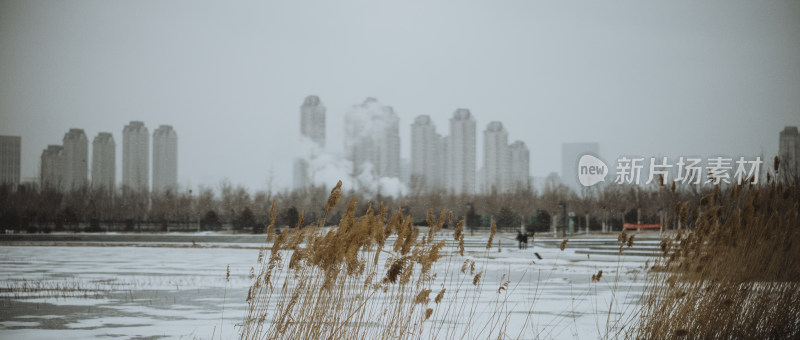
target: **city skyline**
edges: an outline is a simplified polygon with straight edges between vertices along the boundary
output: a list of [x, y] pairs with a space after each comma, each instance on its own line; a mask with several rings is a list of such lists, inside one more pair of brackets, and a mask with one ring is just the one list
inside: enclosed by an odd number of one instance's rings
[[[325, 108], [317, 95], [309, 95], [300, 107], [300, 136], [312, 143], [308, 154], [295, 159], [293, 166], [293, 190], [303, 189], [311, 185], [327, 185], [331, 183], [318, 183], [316, 173], [326, 168], [339, 168], [341, 180], [352, 180], [354, 189], [395, 194], [406, 192], [433, 192], [445, 190], [456, 193], [471, 193], [508, 192], [520, 186], [526, 188], [531, 184], [529, 169], [529, 152], [523, 142], [517, 141], [513, 144], [514, 158], [512, 163], [512, 145], [508, 145], [508, 135], [501, 122], [492, 121], [484, 132], [484, 157], [481, 170], [475, 174], [476, 163], [474, 119], [467, 109], [458, 109], [454, 113], [450, 128], [454, 138], [439, 135], [429, 116], [421, 115], [415, 118], [410, 130], [411, 158], [400, 158], [400, 147], [402, 139], [398, 132], [400, 122], [392, 107], [383, 105], [375, 98], [368, 97], [362, 104], [352, 106], [345, 116], [346, 136], [344, 162], [337, 166], [317, 163], [316, 158], [322, 153], [329, 153], [325, 148]], [[448, 174], [459, 177], [458, 182], [450, 180], [446, 181]], [[448, 140], [453, 140], [452, 149], [448, 150]], [[390, 183], [399, 181], [403, 188]]]
[[[395, 166], [382, 165], [384, 174], [377, 173], [378, 167], [368, 167], [372, 179], [362, 178], [358, 180], [375, 181], [379, 187], [384, 187], [383, 178], [397, 178], [406, 188], [401, 190], [393, 184], [387, 187], [392, 196], [412, 188], [411, 176], [416, 175], [425, 180], [425, 171], [450, 175], [462, 173], [462, 179], [445, 181], [441, 184], [418, 182], [429, 191], [438, 188], [455, 193], [489, 193], [493, 190], [504, 192], [529, 185], [538, 190], [543, 190], [543, 178], [530, 174], [530, 153], [524, 142], [519, 140], [509, 144], [507, 132], [500, 121], [491, 121], [484, 131], [484, 157], [480, 169], [471, 174], [463, 170], [470, 167], [470, 144], [475, 138], [470, 136], [475, 120], [468, 109], [457, 109], [453, 114], [450, 129], [464, 141], [460, 151], [449, 146], [450, 136], [440, 136], [428, 115], [417, 116], [410, 130], [411, 159], [401, 158]], [[92, 168], [88, 167], [86, 137], [83, 129], [71, 128], [64, 136], [62, 145], [50, 145], [42, 151], [37, 179], [40, 184], [62, 190], [72, 190], [90, 182], [96, 187], [113, 183], [114, 136], [107, 132], [98, 133], [93, 143]], [[399, 145], [401, 139], [395, 132], [400, 121], [391, 107], [381, 105], [377, 99], [369, 97], [362, 104], [352, 106], [346, 121], [370, 120], [371, 127], [355, 124], [348, 129], [370, 138], [351, 144], [370, 147], [354, 153], [378, 158], [361, 157], [360, 163], [350, 160], [346, 175], [340, 174], [339, 179], [361, 177], [358, 167], [386, 158], [386, 146], [378, 147], [372, 138], [389, 136], [393, 145]], [[152, 192], [168, 189], [182, 189], [177, 180], [177, 137], [171, 125], [160, 125], [153, 134], [153, 163], [139, 164], [139, 168], [152, 166], [153, 178], [162, 177], [158, 185], [154, 179]], [[577, 159], [583, 154], [600, 155], [599, 143], [562, 143], [561, 172], [555, 173], [561, 182], [576, 192], [582, 191], [577, 179]], [[796, 126], [786, 126], [779, 133], [779, 150], [775, 153], [782, 157], [782, 172], [796, 174], [800, 157], [800, 137]], [[318, 96], [309, 95], [300, 107], [301, 135], [311, 141], [310, 133], [303, 129], [303, 124], [313, 124], [302, 118], [310, 97], [324, 114], [315, 118], [324, 120], [325, 109]], [[123, 130], [123, 139], [131, 139], [132, 135], [147, 136], [147, 128], [142, 121], [131, 121]], [[298, 164], [303, 164], [304, 176], [312, 175], [307, 158], [296, 158], [293, 170], [297, 174]], [[324, 150], [324, 137], [311, 142], [319, 149], [311, 154], [328, 153], [324, 158], [337, 157]], [[136, 139], [127, 149], [149, 150], [149, 137], [143, 145]], [[317, 121], [317, 136], [325, 134], [325, 124]], [[463, 155], [441, 157], [442, 152], [467, 152]], [[428, 171], [418, 164], [426, 158], [433, 161], [427, 163]], [[291, 189], [299, 189], [311, 184], [321, 185], [308, 179], [305, 184]], [[675, 157], [665, 157], [666, 165], [679, 160]], [[460, 162], [466, 165], [459, 169], [451, 165]], [[362, 182], [355, 185], [358, 190], [365, 189]], [[1, 136], [7, 139], [22, 139], [17, 136]], [[475, 178], [473, 185], [463, 176]], [[646, 165], [642, 174], [649, 177]], [[616, 163], [612, 163], [609, 174], [615, 174], [612, 170]], [[670, 176], [679, 175], [670, 170]], [[133, 187], [123, 182], [121, 186]], [[395, 146], [395, 155], [400, 153]], [[162, 165], [156, 166], [159, 158]], [[703, 162], [712, 160], [699, 158]], [[160, 172], [167, 175], [155, 175]]]
[[[116, 145], [112, 132], [99, 132], [92, 142], [91, 168], [89, 165], [89, 153], [87, 136], [82, 129], [72, 128], [65, 134], [61, 145], [49, 145], [41, 152], [36, 181], [43, 187], [67, 191], [75, 190], [88, 185], [96, 189], [115, 190], [119, 187], [162, 193], [167, 190], [178, 191], [178, 137], [171, 125], [161, 125], [153, 132], [151, 145], [147, 127], [140, 121], [132, 121], [123, 127], [122, 166], [122, 181], [116, 182]], [[21, 138], [14, 136], [1, 136], [5, 152], [6, 139], [16, 139], [17, 148]], [[152, 164], [149, 159], [152, 144]], [[152, 170], [152, 188], [149, 174]]]
[[[343, 116], [352, 105], [372, 96], [392, 106], [400, 119], [399, 135], [408, 136], [414, 117], [426, 115], [444, 133], [455, 108], [469, 108], [481, 130], [491, 121], [501, 121], [512, 136], [528, 145], [533, 177], [560, 171], [560, 144], [572, 141], [597, 141], [606, 160], [621, 155], [775, 156], [779, 147], [775, 132], [800, 123], [800, 70], [796, 66], [800, 57], [800, 3], [736, 1], [721, 3], [634, 3], [618, 1], [594, 4], [519, 2], [488, 8], [475, 1], [427, 4], [338, 2], [306, 4], [245, 3], [234, 7], [202, 0], [192, 3], [193, 15], [186, 15], [183, 3], [159, 3], [143, 13], [139, 2], [100, 3], [77, 0], [66, 8], [46, 2], [9, 1], [0, 3], [0, 71], [0, 134], [22, 136], [22, 178], [36, 177], [39, 153], [48, 145], [61, 143], [60, 138], [69, 127], [81, 127], [89, 137], [113, 128], [117, 144], [123, 144], [118, 128], [136, 119], [153, 128], [164, 121], [180, 128], [181, 143], [202, 151], [179, 153], [179, 164], [204, 164], [180, 170], [179, 185], [217, 187], [222, 179], [254, 189], [291, 187], [292, 163], [297, 154], [297, 107], [309, 93], [323, 98], [328, 111], [326, 145], [334, 153], [343, 154]], [[410, 158], [410, 143], [403, 142], [400, 158]], [[478, 135], [477, 158], [482, 159], [482, 135]]]
[[[42, 177], [41, 170], [41, 157], [26, 154], [21, 151], [21, 163], [28, 159], [34, 159], [36, 166], [35, 171], [27, 174], [20, 170], [20, 181], [23, 182], [33, 180], [41, 181]], [[725, 156], [736, 157], [742, 156], [752, 158], [758, 156], [764, 159], [768, 159], [774, 156], [778, 156], [781, 152], [777, 138], [773, 138], [776, 147], [774, 151], [764, 149], [760, 152], [749, 154], [742, 153], [727, 155]], [[548, 175], [555, 173], [563, 178], [564, 174], [563, 159], [560, 157], [564, 155], [560, 153], [558, 163], [560, 165], [558, 169], [554, 169], [546, 174], [530, 172], [530, 178], [543, 178]], [[603, 152], [599, 153], [600, 157], [610, 161], [614, 161], [618, 157], [626, 154], [613, 154], [604, 150]], [[230, 180], [229, 176], [223, 176], [215, 180], [212, 180], [207, 183], [199, 183], [199, 185], [203, 185], [209, 187], [215, 187], [221, 180]], [[413, 147], [411, 137], [408, 142], [403, 141], [403, 145], [400, 149], [404, 151], [408, 150], [409, 154]], [[177, 185], [180, 187], [189, 184], [196, 185], [198, 184], [192, 184], [191, 181], [180, 181], [181, 174], [178, 174]], [[476, 190], [480, 191], [484, 189], [482, 187], [483, 179], [479, 177], [477, 184]], [[408, 160], [410, 167], [412, 164], [413, 155], [406, 157], [401, 157], [401, 160]], [[647, 154], [639, 154], [643, 156], [664, 155], [664, 153], [658, 152], [654, 152]], [[272, 163], [265, 172], [273, 172], [277, 169]], [[686, 153], [685, 155], [697, 156], [702, 158], [706, 157], [702, 154], [698, 153]], [[292, 189], [296, 187], [292, 185], [284, 186], [279, 185], [278, 188], [283, 189]], [[480, 166], [476, 166], [478, 172], [482, 171], [483, 160], [480, 160]], [[62, 180], [64, 181], [63, 185], [70, 185], [67, 183], [68, 177], [63, 177]], [[123, 184], [124, 178], [116, 182], [117, 186]], [[431, 124], [434, 124], [433, 119], [428, 115], [424, 115], [427, 116]], [[412, 137], [413, 133], [413, 130], [408, 130], [408, 136]], [[795, 126], [793, 125], [782, 126], [780, 132], [784, 134], [783, 127]], [[288, 170], [290, 174], [294, 172], [293, 168], [289, 166]], [[65, 162], [63, 166], [67, 169], [66, 157], [62, 162]], [[86, 182], [91, 182], [91, 176], [87, 176]], [[707, 155], [720, 155], [720, 153], [710, 153]], [[445, 143], [446, 136], [442, 137], [442, 142]], [[91, 168], [87, 168], [87, 173], [90, 174]], [[115, 174], [114, 178], [123, 178]], [[66, 132], [65, 137], [66, 139], [70, 132]], [[148, 188], [149, 186], [150, 177], [148, 174]], [[401, 177], [399, 171], [396, 177]], [[484, 146], [482, 145], [480, 149], [483, 151]], [[678, 157], [675, 155], [670, 155], [670, 157]], [[102, 131], [97, 134], [107, 133]], [[312, 96], [317, 98], [319, 101], [319, 96]], [[518, 140], [524, 144], [525, 144], [523, 140]], [[20, 169], [25, 168], [21, 164]], [[402, 161], [401, 166], [397, 168], [402, 169]], [[480, 174], [476, 173], [476, 176], [481, 176]], [[325, 133], [324, 128], [321, 133]], [[40, 148], [40, 150], [47, 149], [46, 148]], [[406, 124], [398, 124], [402, 126]], [[80, 131], [84, 129], [76, 129]], [[409, 171], [413, 171], [413, 169], [409, 169]], [[407, 124], [410, 126], [414, 124]], [[150, 165], [148, 161], [148, 168]], [[290, 177], [290, 184], [291, 182], [291, 176]], [[676, 154], [679, 156], [682, 154]], [[530, 153], [530, 148], [528, 152]]]

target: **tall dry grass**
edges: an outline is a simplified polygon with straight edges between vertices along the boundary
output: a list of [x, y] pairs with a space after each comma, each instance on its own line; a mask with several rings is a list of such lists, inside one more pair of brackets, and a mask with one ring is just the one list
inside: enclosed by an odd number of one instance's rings
[[636, 338], [771, 339], [800, 339], [800, 194], [797, 186], [772, 182], [764, 186], [746, 185], [734, 186], [724, 192], [718, 188], [701, 200], [700, 206], [691, 207], [688, 203], [680, 204], [676, 210], [683, 222], [695, 226], [692, 230], [662, 241], [663, 255], [652, 268], [638, 324], [627, 336]]
[[[412, 218], [398, 211], [390, 215], [382, 204], [375, 210], [371, 205], [363, 216], [355, 216], [356, 202], [354, 197], [347, 204], [346, 211], [338, 226], [324, 227], [325, 216], [315, 223], [304, 226], [303, 218], [293, 230], [275, 234], [273, 214], [268, 237], [273, 242], [270, 249], [262, 249], [258, 258], [259, 267], [248, 292], [248, 310], [240, 331], [241, 339], [401, 339], [425, 336], [441, 338], [504, 338], [509, 311], [503, 298], [494, 298], [496, 309], [480, 327], [455, 327], [467, 323], [479, 313], [476, 307], [480, 298], [483, 273], [474, 261], [457, 259], [464, 254], [463, 221], [458, 222], [449, 241], [443, 238], [441, 230], [446, 219], [453, 219], [452, 214], [427, 212], [428, 231], [424, 233], [412, 225]], [[340, 181], [333, 189], [323, 211], [326, 215], [337, 205], [342, 194]], [[508, 282], [496, 290], [499, 297], [508, 292]], [[444, 270], [434, 270], [438, 266], [444, 266]], [[445, 252], [460, 255], [446, 256]]]

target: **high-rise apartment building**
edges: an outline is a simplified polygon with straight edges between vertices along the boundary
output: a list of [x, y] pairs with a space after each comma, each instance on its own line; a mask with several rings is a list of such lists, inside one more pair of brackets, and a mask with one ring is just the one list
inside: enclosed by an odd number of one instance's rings
[[75, 190], [88, 184], [88, 140], [83, 129], [77, 129], [73, 128], [68, 131], [63, 138], [64, 164], [64, 173], [63, 182], [66, 190]]
[[508, 134], [500, 121], [494, 121], [489, 123], [483, 134], [483, 142], [484, 146], [483, 155], [483, 171], [482, 192], [487, 193], [496, 192], [500, 193], [508, 191], [510, 175], [510, 157], [508, 147]]
[[446, 184], [449, 191], [455, 194], [470, 194], [475, 193], [476, 179], [476, 122], [468, 109], [457, 109], [450, 120], [450, 133], [446, 140], [447, 147]]
[[0, 185], [11, 185], [14, 189], [20, 182], [21, 150], [21, 137], [17, 136], [0, 136]]
[[43, 150], [41, 157], [40, 170], [40, 184], [43, 189], [64, 190], [64, 181], [63, 179], [65, 170], [64, 167], [65, 159], [63, 146], [59, 145], [48, 145], [47, 149]]
[[124, 188], [146, 191], [149, 189], [149, 144], [150, 134], [142, 121], [132, 121], [123, 128], [123, 135], [122, 184]]
[[520, 141], [516, 141], [509, 146], [510, 167], [510, 174], [509, 189], [513, 191], [519, 188], [527, 188], [531, 186], [530, 179], [530, 155], [529, 150], [524, 142]]
[[178, 137], [171, 125], [161, 125], [153, 132], [153, 183], [152, 192], [164, 192], [170, 190], [174, 191], [177, 190], [177, 183], [178, 163], [177, 159], [178, 153]]
[[796, 179], [800, 178], [800, 135], [796, 126], [786, 126], [779, 136], [779, 155], [780, 161], [779, 176], [785, 180]]
[[321, 102], [319, 97], [315, 95], [311, 95], [306, 97], [300, 108], [301, 116], [301, 122], [300, 126], [301, 130], [301, 135], [309, 139], [324, 149], [325, 145], [325, 120], [326, 108]]
[[443, 147], [444, 143], [442, 137], [436, 132], [436, 128], [428, 115], [421, 115], [416, 117], [414, 122], [411, 126], [411, 148], [410, 175], [412, 183], [428, 190], [434, 190], [444, 188], [444, 152]]
[[92, 145], [92, 157], [91, 180], [92, 186], [97, 189], [102, 188], [106, 190], [112, 190], [115, 188], [116, 174], [115, 142], [111, 133], [105, 132], [100, 132], [94, 139]]
[[368, 98], [360, 105], [353, 106], [345, 117], [345, 157], [352, 162], [354, 167], [353, 175], [357, 175], [369, 170], [374, 177], [400, 177], [400, 152], [399, 119], [391, 107], [381, 105], [375, 98]]
[[[325, 147], [325, 117], [326, 109], [320, 100], [318, 96], [311, 95], [306, 97], [303, 103], [300, 107], [300, 128], [301, 136], [313, 142], [315, 146], [321, 149]], [[294, 163], [293, 180], [293, 185], [295, 189], [301, 189], [309, 186], [313, 184], [313, 176], [311, 167], [308, 159], [316, 156], [316, 150], [309, 150], [309, 153], [295, 159]]]

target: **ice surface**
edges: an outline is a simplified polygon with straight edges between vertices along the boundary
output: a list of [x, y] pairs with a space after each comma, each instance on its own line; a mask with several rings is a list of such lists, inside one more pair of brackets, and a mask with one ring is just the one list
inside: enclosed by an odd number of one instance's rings
[[[7, 288], [0, 299], [4, 301], [0, 319], [0, 338], [65, 339], [154, 337], [185, 338], [236, 337], [247, 307], [245, 300], [250, 283], [250, 268], [257, 265], [258, 249], [204, 248], [98, 247], [14, 247], [0, 247], [0, 287]], [[491, 310], [498, 299], [508, 297], [509, 319], [508, 336], [524, 338], [595, 338], [621, 326], [635, 308], [642, 293], [646, 257], [585, 254], [588, 248], [572, 241], [563, 252], [555, 246], [536, 245], [525, 250], [507, 246], [500, 250], [479, 248], [480, 237], [468, 238], [467, 257], [473, 260], [484, 273], [482, 290], [478, 302], [479, 310]], [[85, 289], [88, 298], [79, 290], [75, 296], [63, 297], [45, 288], [55, 286]], [[508, 291], [498, 295], [497, 290], [504, 275], [511, 281]], [[466, 325], [453, 323], [446, 332], [459, 333]], [[599, 269], [604, 271], [600, 282], [591, 282], [591, 278]], [[478, 312], [473, 322], [481, 323], [490, 316]], [[534, 326], [518, 334], [524, 323]], [[37, 281], [44, 290], [30, 288]], [[226, 281], [226, 268], [229, 264], [231, 276]], [[538, 260], [533, 253], [538, 252], [543, 258]], [[26, 283], [29, 291], [19, 291]], [[503, 244], [517, 244], [503, 239]], [[477, 336], [476, 329], [467, 335]]]

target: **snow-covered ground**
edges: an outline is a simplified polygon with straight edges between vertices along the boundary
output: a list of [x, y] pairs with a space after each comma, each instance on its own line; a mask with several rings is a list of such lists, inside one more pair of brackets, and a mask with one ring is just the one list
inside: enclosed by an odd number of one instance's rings
[[[258, 256], [258, 250], [234, 248], [98, 247], [75, 247], [2, 246], [0, 253], [0, 339], [161, 338], [209, 338], [213, 337], [235, 338], [246, 309], [245, 299], [250, 282], [249, 276]], [[537, 239], [535, 246], [520, 251], [509, 235], [502, 239], [504, 248], [487, 250], [480, 246], [486, 237], [467, 238], [467, 255], [484, 271], [483, 284], [477, 311], [491, 310], [504, 274], [510, 281], [507, 306], [510, 310], [508, 333], [511, 337], [532, 338], [571, 338], [594, 339], [624, 325], [641, 296], [646, 256], [612, 256], [614, 238], [571, 239], [564, 251], [558, 250], [558, 240]], [[637, 252], [643, 254], [655, 247], [655, 243], [644, 243]], [[590, 280], [600, 270], [604, 271], [599, 283]], [[230, 279], [226, 281], [226, 268], [230, 264]], [[525, 322], [529, 326], [519, 335], [519, 330]], [[474, 318], [479, 322], [484, 316]]]

